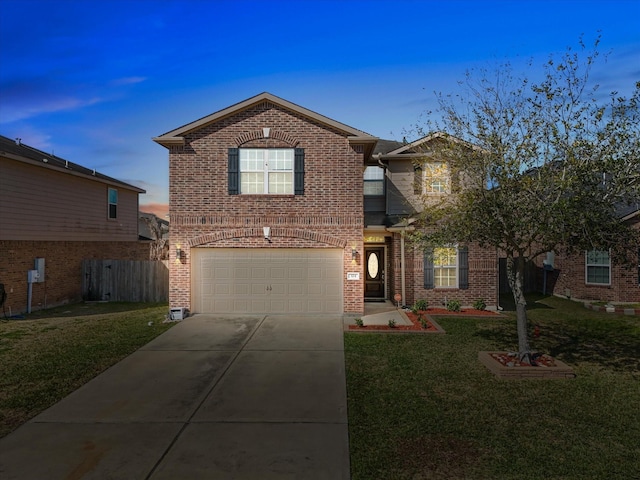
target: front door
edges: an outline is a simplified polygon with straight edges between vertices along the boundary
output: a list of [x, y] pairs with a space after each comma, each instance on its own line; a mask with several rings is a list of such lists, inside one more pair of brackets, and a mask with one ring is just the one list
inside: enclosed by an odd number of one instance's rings
[[384, 264], [385, 266], [384, 255], [384, 247], [365, 247], [365, 299], [377, 300], [385, 298], [385, 287], [384, 283], [385, 279]]

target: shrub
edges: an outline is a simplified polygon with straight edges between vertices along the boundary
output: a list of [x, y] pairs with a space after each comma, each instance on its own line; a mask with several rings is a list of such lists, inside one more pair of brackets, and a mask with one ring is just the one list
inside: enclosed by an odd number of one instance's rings
[[422, 311], [427, 310], [428, 306], [428, 304], [427, 300], [423, 299], [418, 299], [420, 300], [416, 300], [414, 304], [414, 308], [418, 311]]
[[364, 326], [362, 318], [357, 318], [356, 317], [355, 322], [358, 327], [362, 327]]
[[395, 328], [396, 326], [396, 321], [394, 319], [390, 319], [388, 322], [388, 326], [391, 328]]
[[423, 315], [419, 315], [418, 319], [423, 329], [427, 329], [428, 327], [428, 322], [425, 316]]
[[484, 299], [477, 299], [473, 304], [473, 308], [481, 311], [486, 309], [486, 301], [485, 303]]
[[449, 300], [446, 306], [447, 310], [454, 312], [459, 312], [461, 309], [461, 305], [460, 301], [456, 300]]

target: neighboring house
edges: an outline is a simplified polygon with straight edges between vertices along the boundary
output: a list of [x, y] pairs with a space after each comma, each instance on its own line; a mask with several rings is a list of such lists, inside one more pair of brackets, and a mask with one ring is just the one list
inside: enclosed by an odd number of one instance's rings
[[413, 229], [411, 216], [420, 209], [420, 195], [447, 195], [453, 180], [444, 162], [438, 160], [423, 162], [419, 169], [414, 167], [424, 143], [437, 140], [437, 135], [408, 144], [382, 140], [265, 92], [153, 139], [169, 150], [171, 240], [170, 263], [170, 307], [183, 307], [199, 313], [363, 313], [365, 299], [375, 301], [401, 296], [406, 306], [423, 297], [433, 304], [455, 299], [468, 306], [481, 297], [492, 307], [498, 304], [497, 254], [472, 245], [452, 245], [427, 255], [409, 245], [405, 236]]
[[[593, 250], [569, 257], [558, 254], [549, 254], [548, 258], [540, 259], [537, 265], [539, 272], [537, 282], [539, 291], [543, 289], [542, 285], [546, 285], [546, 293], [582, 300], [622, 303], [640, 303], [640, 252], [632, 252], [631, 260], [636, 262], [626, 265], [616, 264], [611, 258], [608, 251], [601, 251]], [[623, 206], [618, 209], [618, 214], [621, 221], [627, 222], [635, 228], [640, 230], [640, 206], [636, 203], [635, 205]], [[548, 265], [546, 271], [546, 283], [544, 279], [545, 269], [544, 263]]]
[[[83, 278], [82, 259], [104, 259], [149, 260], [149, 243], [138, 240], [138, 197], [144, 190], [101, 174], [97, 172], [0, 135], [0, 282], [7, 293], [4, 314], [25, 312], [29, 307], [28, 291], [31, 290], [31, 308], [38, 309], [81, 300]], [[41, 274], [28, 283], [28, 272], [37, 269]]]

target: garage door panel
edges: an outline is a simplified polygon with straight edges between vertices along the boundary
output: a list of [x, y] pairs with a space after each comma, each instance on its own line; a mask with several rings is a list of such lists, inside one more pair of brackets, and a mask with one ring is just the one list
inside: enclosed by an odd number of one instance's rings
[[288, 287], [288, 294], [291, 295], [305, 295], [307, 292], [307, 285], [299, 283], [297, 284], [290, 284]]
[[343, 313], [342, 288], [343, 284], [342, 249], [230, 249], [196, 248], [192, 251], [192, 303], [194, 312], [210, 313]]

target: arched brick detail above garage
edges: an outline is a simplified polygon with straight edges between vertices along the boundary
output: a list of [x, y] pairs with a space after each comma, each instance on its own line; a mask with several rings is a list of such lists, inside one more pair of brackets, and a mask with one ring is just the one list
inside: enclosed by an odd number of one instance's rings
[[[271, 241], [284, 238], [291, 238], [302, 239], [317, 243], [340, 248], [345, 248], [347, 244], [347, 240], [327, 234], [321, 233], [315, 231], [289, 228], [283, 228], [273, 227], [270, 232], [270, 237]], [[264, 239], [264, 233], [262, 228], [247, 228], [245, 229], [236, 229], [222, 230], [202, 235], [189, 239], [188, 243], [189, 247], [195, 247], [214, 244], [220, 242], [232, 239], [250, 238], [253, 239], [257, 237]], [[277, 247], [277, 244], [271, 244], [267, 246]]]

